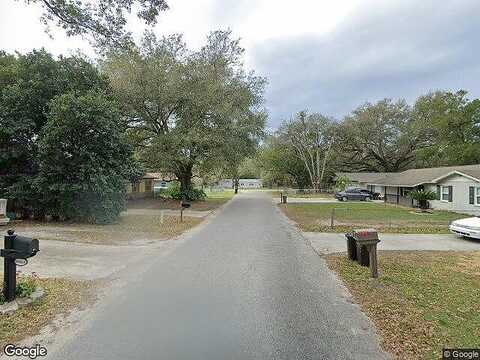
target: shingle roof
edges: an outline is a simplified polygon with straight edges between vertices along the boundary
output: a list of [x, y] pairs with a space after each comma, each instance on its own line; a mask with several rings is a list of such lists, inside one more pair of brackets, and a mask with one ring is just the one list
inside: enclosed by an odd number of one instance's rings
[[354, 172], [350, 173], [344, 172], [339, 172], [335, 174], [337, 178], [344, 176], [348, 178], [349, 180], [358, 182], [367, 183], [379, 180], [389, 175], [395, 173], [377, 172], [378, 173], [372, 172]]
[[162, 173], [154, 172], [146, 172], [143, 177], [143, 179], [147, 179], [166, 180], [172, 180], [176, 178], [172, 175]]
[[462, 174], [470, 177], [480, 182], [480, 165], [476, 165], [454, 166], [417, 169], [412, 169], [397, 173], [391, 173], [382, 178], [377, 179], [369, 183], [377, 185], [406, 186], [415, 186], [428, 183], [435, 183], [444, 178], [454, 173]]

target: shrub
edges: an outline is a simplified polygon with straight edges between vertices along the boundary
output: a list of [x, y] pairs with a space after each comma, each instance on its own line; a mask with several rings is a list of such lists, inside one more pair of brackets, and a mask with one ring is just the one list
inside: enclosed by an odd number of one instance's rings
[[116, 220], [125, 207], [126, 186], [135, 171], [135, 163], [132, 156], [132, 150], [125, 137], [116, 106], [102, 94], [93, 92], [82, 96], [72, 93], [65, 94], [52, 101], [50, 105], [51, 111], [39, 142], [39, 173], [36, 183], [44, 213], [60, 220], [71, 220], [92, 223], [108, 223]]
[[428, 209], [428, 201], [437, 199], [437, 194], [432, 191], [417, 190], [410, 192], [409, 196], [413, 199], [418, 201], [420, 209]]
[[187, 191], [182, 191], [178, 182], [172, 182], [165, 193], [166, 196], [177, 200], [181, 200], [184, 198], [191, 201], [204, 200], [207, 196], [203, 190], [191, 188], [186, 190]]

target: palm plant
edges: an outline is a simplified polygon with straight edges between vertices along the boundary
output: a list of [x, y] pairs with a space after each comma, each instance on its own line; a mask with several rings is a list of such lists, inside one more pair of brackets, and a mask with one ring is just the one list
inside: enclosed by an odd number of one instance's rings
[[418, 201], [419, 208], [422, 210], [426, 210], [430, 207], [428, 201], [437, 199], [437, 195], [436, 192], [430, 191], [420, 190], [416, 190], [411, 192], [410, 192], [409, 196], [413, 199]]

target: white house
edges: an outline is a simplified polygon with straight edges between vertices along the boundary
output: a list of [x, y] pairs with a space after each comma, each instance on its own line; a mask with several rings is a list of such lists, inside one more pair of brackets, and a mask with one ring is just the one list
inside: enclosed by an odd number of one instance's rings
[[[260, 179], [239, 179], [239, 188], [242, 189], [257, 189], [262, 188], [262, 180]], [[231, 179], [224, 179], [219, 182], [219, 185], [225, 188], [233, 188], [233, 180]]]
[[[397, 173], [363, 173], [365, 182], [359, 182], [359, 186], [363, 186], [372, 191], [378, 192], [382, 194], [386, 202], [399, 204], [406, 206], [416, 206], [416, 202], [409, 197], [409, 193], [414, 190], [422, 189], [436, 192], [438, 199], [430, 201], [430, 206], [434, 209], [440, 209], [480, 215], [480, 165], [467, 165], [463, 166], [455, 166], [419, 169], [412, 169]], [[343, 175], [354, 179], [359, 178], [357, 173], [338, 173], [337, 176]], [[378, 178], [378, 174], [384, 174]]]

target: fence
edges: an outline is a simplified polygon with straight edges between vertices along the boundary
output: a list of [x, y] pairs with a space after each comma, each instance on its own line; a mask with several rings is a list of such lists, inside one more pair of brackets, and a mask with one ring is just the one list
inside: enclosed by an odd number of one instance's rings
[[273, 189], [279, 193], [283, 193], [284, 195], [295, 196], [295, 195], [299, 196], [303, 195], [307, 196], [311, 196], [325, 194], [331, 195], [335, 193], [335, 189], [333, 187], [329, 188], [321, 188], [314, 190], [316, 189], [303, 189], [287, 188], [283, 188]]

